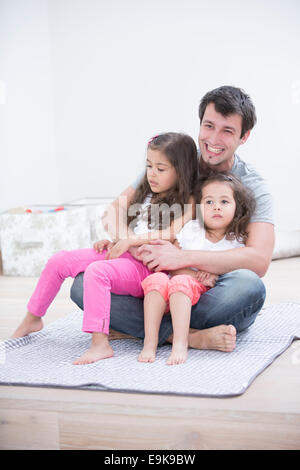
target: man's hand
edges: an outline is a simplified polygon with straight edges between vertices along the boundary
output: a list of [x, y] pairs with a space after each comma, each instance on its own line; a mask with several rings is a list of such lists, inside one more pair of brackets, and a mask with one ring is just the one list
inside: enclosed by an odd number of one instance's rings
[[148, 269], [155, 272], [165, 270], [175, 270], [184, 267], [183, 251], [175, 246], [170, 242], [165, 240], [158, 239], [149, 242], [149, 244], [142, 245], [137, 251], [138, 258], [142, 261], [144, 265], [147, 265]]
[[114, 243], [109, 240], [105, 239], [103, 240], [101, 240], [94, 243], [93, 247], [96, 252], [101, 253], [104, 249], [108, 250], [112, 248], [114, 244]]

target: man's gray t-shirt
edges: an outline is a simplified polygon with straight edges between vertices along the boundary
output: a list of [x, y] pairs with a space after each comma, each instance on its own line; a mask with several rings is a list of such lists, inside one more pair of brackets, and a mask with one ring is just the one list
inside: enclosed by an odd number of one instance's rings
[[[252, 165], [245, 163], [239, 156], [235, 154], [234, 163], [231, 172], [238, 177], [243, 184], [251, 190], [256, 200], [256, 207], [253, 215], [251, 218], [251, 222], [265, 222], [274, 224], [273, 207], [273, 199], [264, 180]], [[131, 185], [135, 190], [142, 180], [145, 173], [143, 170], [143, 173], [139, 174], [135, 181]]]

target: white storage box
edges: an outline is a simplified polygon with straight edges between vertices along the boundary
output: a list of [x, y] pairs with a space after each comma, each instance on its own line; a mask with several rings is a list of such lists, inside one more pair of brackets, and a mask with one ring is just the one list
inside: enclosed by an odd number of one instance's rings
[[90, 234], [90, 229], [87, 212], [85, 206], [69, 206], [65, 205], [64, 210], [54, 211], [56, 206], [30, 206], [31, 213], [26, 213], [24, 208], [6, 211], [0, 215], [0, 226], [1, 246], [3, 270], [3, 275], [20, 276], [39, 276], [47, 260], [56, 252], [62, 250], [69, 250], [83, 248], [88, 248], [92, 246]]
[[86, 208], [88, 221], [89, 222], [91, 245], [96, 241], [107, 238], [110, 238], [108, 234], [104, 229], [101, 218], [104, 212], [107, 207], [113, 200], [113, 198], [104, 198], [89, 197], [81, 199], [75, 200], [67, 203], [67, 205], [75, 207], [79, 205], [79, 206], [83, 206]]

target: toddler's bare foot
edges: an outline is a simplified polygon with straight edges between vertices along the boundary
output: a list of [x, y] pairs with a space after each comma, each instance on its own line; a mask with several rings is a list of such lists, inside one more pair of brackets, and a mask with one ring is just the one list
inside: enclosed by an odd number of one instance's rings
[[143, 362], [153, 362], [155, 361], [156, 353], [157, 346], [153, 344], [144, 344], [144, 345], [143, 349], [139, 355], [138, 360], [138, 361]]
[[31, 333], [40, 331], [43, 327], [43, 322], [41, 318], [34, 315], [28, 312], [27, 314], [19, 326], [15, 331], [11, 337], [12, 338], [16, 338], [25, 336]]
[[236, 328], [232, 325], [221, 325], [203, 330], [196, 330], [192, 331], [189, 335], [188, 340], [189, 347], [198, 349], [211, 350], [217, 350], [227, 352], [231, 352], [235, 349], [236, 343]]
[[188, 350], [187, 345], [179, 343], [180, 344], [173, 344], [171, 353], [167, 361], [168, 366], [169, 365], [175, 365], [184, 363], [186, 361], [188, 354]]
[[113, 350], [110, 345], [104, 344], [106, 345], [93, 345], [80, 357], [76, 359], [73, 363], [75, 365], [81, 365], [93, 363], [106, 358], [112, 357], [114, 353]]

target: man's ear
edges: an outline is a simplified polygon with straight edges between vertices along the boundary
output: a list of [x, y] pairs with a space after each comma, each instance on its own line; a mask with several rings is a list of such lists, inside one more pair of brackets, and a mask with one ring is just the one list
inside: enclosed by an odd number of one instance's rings
[[248, 130], [240, 140], [240, 145], [244, 144], [247, 140], [250, 134], [251, 130]]

